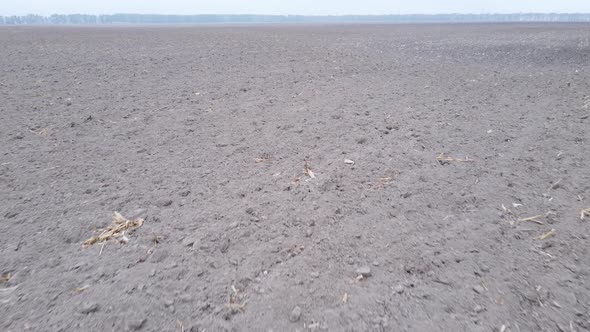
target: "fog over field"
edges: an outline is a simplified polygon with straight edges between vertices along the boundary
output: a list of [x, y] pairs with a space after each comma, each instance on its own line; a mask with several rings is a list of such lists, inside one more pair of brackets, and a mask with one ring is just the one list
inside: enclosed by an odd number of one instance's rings
[[290, 1], [256, 0], [247, 1], [237, 0], [219, 0], [215, 1], [199, 0], [170, 0], [166, 1], [154, 0], [90, 0], [86, 1], [68, 0], [20, 0], [18, 1], [5, 1], [0, 8], [0, 15], [10, 16], [15, 15], [38, 14], [46, 16], [53, 14], [102, 14], [125, 13], [152, 14], [185, 14], [189, 15], [200, 14], [246, 14], [269, 15], [373, 15], [404, 14], [440, 14], [541, 13], [590, 13], [590, 2], [583, 0], [461, 0], [416, 0], [412, 1], [398, 0], [366, 0], [362, 1], [344, 0], [306, 0]]
[[81, 24], [89, 25], [98, 24], [241, 24], [245, 23], [250, 24], [270, 23], [274, 24], [285, 23], [407, 23], [468, 23], [487, 22], [491, 23], [508, 22], [590, 22], [590, 14], [526, 13], [522, 14], [440, 14], [432, 15], [418, 14], [396, 15], [361, 15], [327, 16], [281, 15], [176, 15], [141, 14], [124, 14], [102, 15], [74, 14], [65, 15], [61, 14], [55, 14], [48, 16], [33, 15], [0, 17], [0, 24], [13, 25], [35, 25], [58, 24], [62, 25]]

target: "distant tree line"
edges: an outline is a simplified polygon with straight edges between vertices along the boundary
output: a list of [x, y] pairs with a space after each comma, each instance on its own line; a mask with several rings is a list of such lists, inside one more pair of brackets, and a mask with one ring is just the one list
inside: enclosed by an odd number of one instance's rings
[[524, 13], [522, 14], [448, 14], [426, 15], [419, 14], [413, 15], [359, 15], [325, 16], [281, 15], [161, 15], [129, 14], [95, 15], [76, 14], [64, 15], [55, 14], [50, 16], [31, 15], [21, 16], [0, 16], [0, 25], [32, 25], [55, 24], [65, 25], [74, 24], [88, 25], [101, 24], [192, 24], [215, 23], [351, 23], [355, 22], [378, 23], [420, 23], [501, 22], [590, 22], [590, 14], [566, 14], [548, 13], [544, 14]]

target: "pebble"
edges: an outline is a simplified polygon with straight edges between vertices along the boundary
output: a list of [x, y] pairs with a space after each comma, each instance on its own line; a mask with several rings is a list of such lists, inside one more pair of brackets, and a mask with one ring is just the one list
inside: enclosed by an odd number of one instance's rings
[[369, 266], [363, 266], [358, 268], [357, 267], [356, 274], [359, 275], [360, 275], [366, 278], [366, 277], [370, 277], [372, 275], [371, 270]]
[[480, 264], [479, 267], [481, 272], [486, 273], [490, 272], [490, 267], [484, 264]]
[[313, 230], [311, 229], [307, 229], [306, 232], [306, 237], [308, 237], [308, 238], [312, 236], [313, 234]]
[[320, 275], [319, 272], [311, 272], [310, 275], [312, 278], [319, 278]]
[[345, 159], [344, 162], [346, 164], [353, 165], [355, 162], [354, 161], [349, 159]]
[[97, 303], [88, 302], [84, 302], [79, 308], [80, 313], [85, 314], [93, 313], [94, 312], [98, 311], [99, 307]]
[[485, 292], [485, 290], [482, 286], [478, 285], [472, 287], [473, 291], [477, 293], [477, 294], [481, 294]]
[[167, 307], [169, 307], [173, 305], [174, 304], [174, 300], [169, 299], [169, 300], [164, 301], [164, 305]]
[[379, 262], [375, 260], [375, 261], [372, 262], [373, 266], [378, 266], [381, 264]]
[[289, 316], [289, 320], [292, 322], [296, 322], [300, 320], [302, 312], [301, 308], [298, 306], [296, 306], [291, 312]]
[[197, 241], [197, 239], [193, 236], [188, 236], [183, 239], [182, 244], [183, 246], [194, 247], [194, 245]]
[[220, 247], [220, 252], [222, 253], [226, 253], [228, 251], [230, 244], [230, 239], [228, 238], [224, 240], [223, 241]]
[[156, 204], [157, 206], [162, 207], [167, 207], [169, 206], [174, 202], [170, 199], [161, 199], [156, 202]]
[[23, 139], [24, 137], [25, 136], [21, 133], [17, 133], [15, 136], [15, 139]]
[[484, 307], [480, 305], [476, 305], [473, 309], [474, 313], [480, 313], [486, 310], [485, 309]]
[[136, 319], [128, 321], [126, 325], [126, 330], [129, 331], [133, 331], [140, 330], [144, 325], [147, 320], [146, 318], [141, 318], [143, 319]]
[[394, 291], [399, 294], [402, 294], [404, 292], [405, 288], [403, 285], [399, 284], [400, 285], [395, 286]]

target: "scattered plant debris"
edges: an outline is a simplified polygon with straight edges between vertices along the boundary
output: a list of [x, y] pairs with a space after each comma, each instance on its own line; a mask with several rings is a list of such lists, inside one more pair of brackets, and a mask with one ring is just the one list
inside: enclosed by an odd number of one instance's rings
[[309, 166], [308, 162], [306, 161], [305, 160], [304, 169], [304, 174], [308, 176], [313, 179], [314, 177], [315, 179], [315, 175], [314, 173]]
[[74, 289], [74, 293], [81, 293], [90, 287], [90, 285], [85, 285], [81, 287], [79, 287]]
[[11, 273], [5, 273], [0, 275], [0, 284], [3, 284], [9, 281], [12, 277]]
[[50, 128], [45, 128], [41, 129], [38, 133], [39, 136], [48, 136], [50, 134], [51, 130]]
[[542, 215], [535, 215], [535, 216], [524, 218], [518, 219], [518, 221], [523, 222], [533, 222], [541, 225], [545, 225], [544, 224], [543, 222], [538, 220], [540, 218], [544, 216]]
[[444, 153], [442, 153], [435, 159], [441, 164], [446, 164], [452, 162], [474, 162], [474, 160], [470, 159], [467, 157], [466, 157], [463, 159], [456, 158], [449, 156], [444, 155]]
[[543, 234], [536, 239], [540, 240], [544, 240], [552, 236], [556, 233], [556, 230], [554, 229], [550, 230], [550, 231]]
[[244, 312], [245, 310], [246, 303], [239, 303], [239, 290], [235, 288], [234, 284], [230, 287], [232, 288], [232, 293], [230, 293], [228, 303], [225, 305], [228, 307], [232, 314], [236, 314], [240, 312]]
[[125, 244], [130, 240], [125, 235], [125, 231], [132, 231], [142, 226], [144, 222], [144, 220], [140, 218], [133, 220], [127, 219], [117, 212], [114, 212], [113, 217], [113, 223], [106, 228], [101, 230], [101, 234], [97, 236], [94, 236], [83, 242], [84, 246], [90, 246], [96, 243], [103, 243], [103, 246], [108, 241], [112, 239], [118, 239], [121, 243]]

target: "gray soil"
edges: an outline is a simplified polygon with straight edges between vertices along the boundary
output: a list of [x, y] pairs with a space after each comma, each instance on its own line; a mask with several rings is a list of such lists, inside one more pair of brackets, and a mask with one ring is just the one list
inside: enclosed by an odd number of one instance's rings
[[[590, 208], [590, 25], [517, 25], [397, 25], [242, 27], [5, 27], [0, 30], [0, 328], [4, 331], [437, 331], [590, 331], [590, 216], [581, 221], [581, 209]], [[145, 218], [143, 226], [127, 234], [127, 245], [114, 240], [85, 247], [83, 242], [111, 223], [113, 210], [129, 218]], [[315, 177], [304, 174], [306, 162]]]

